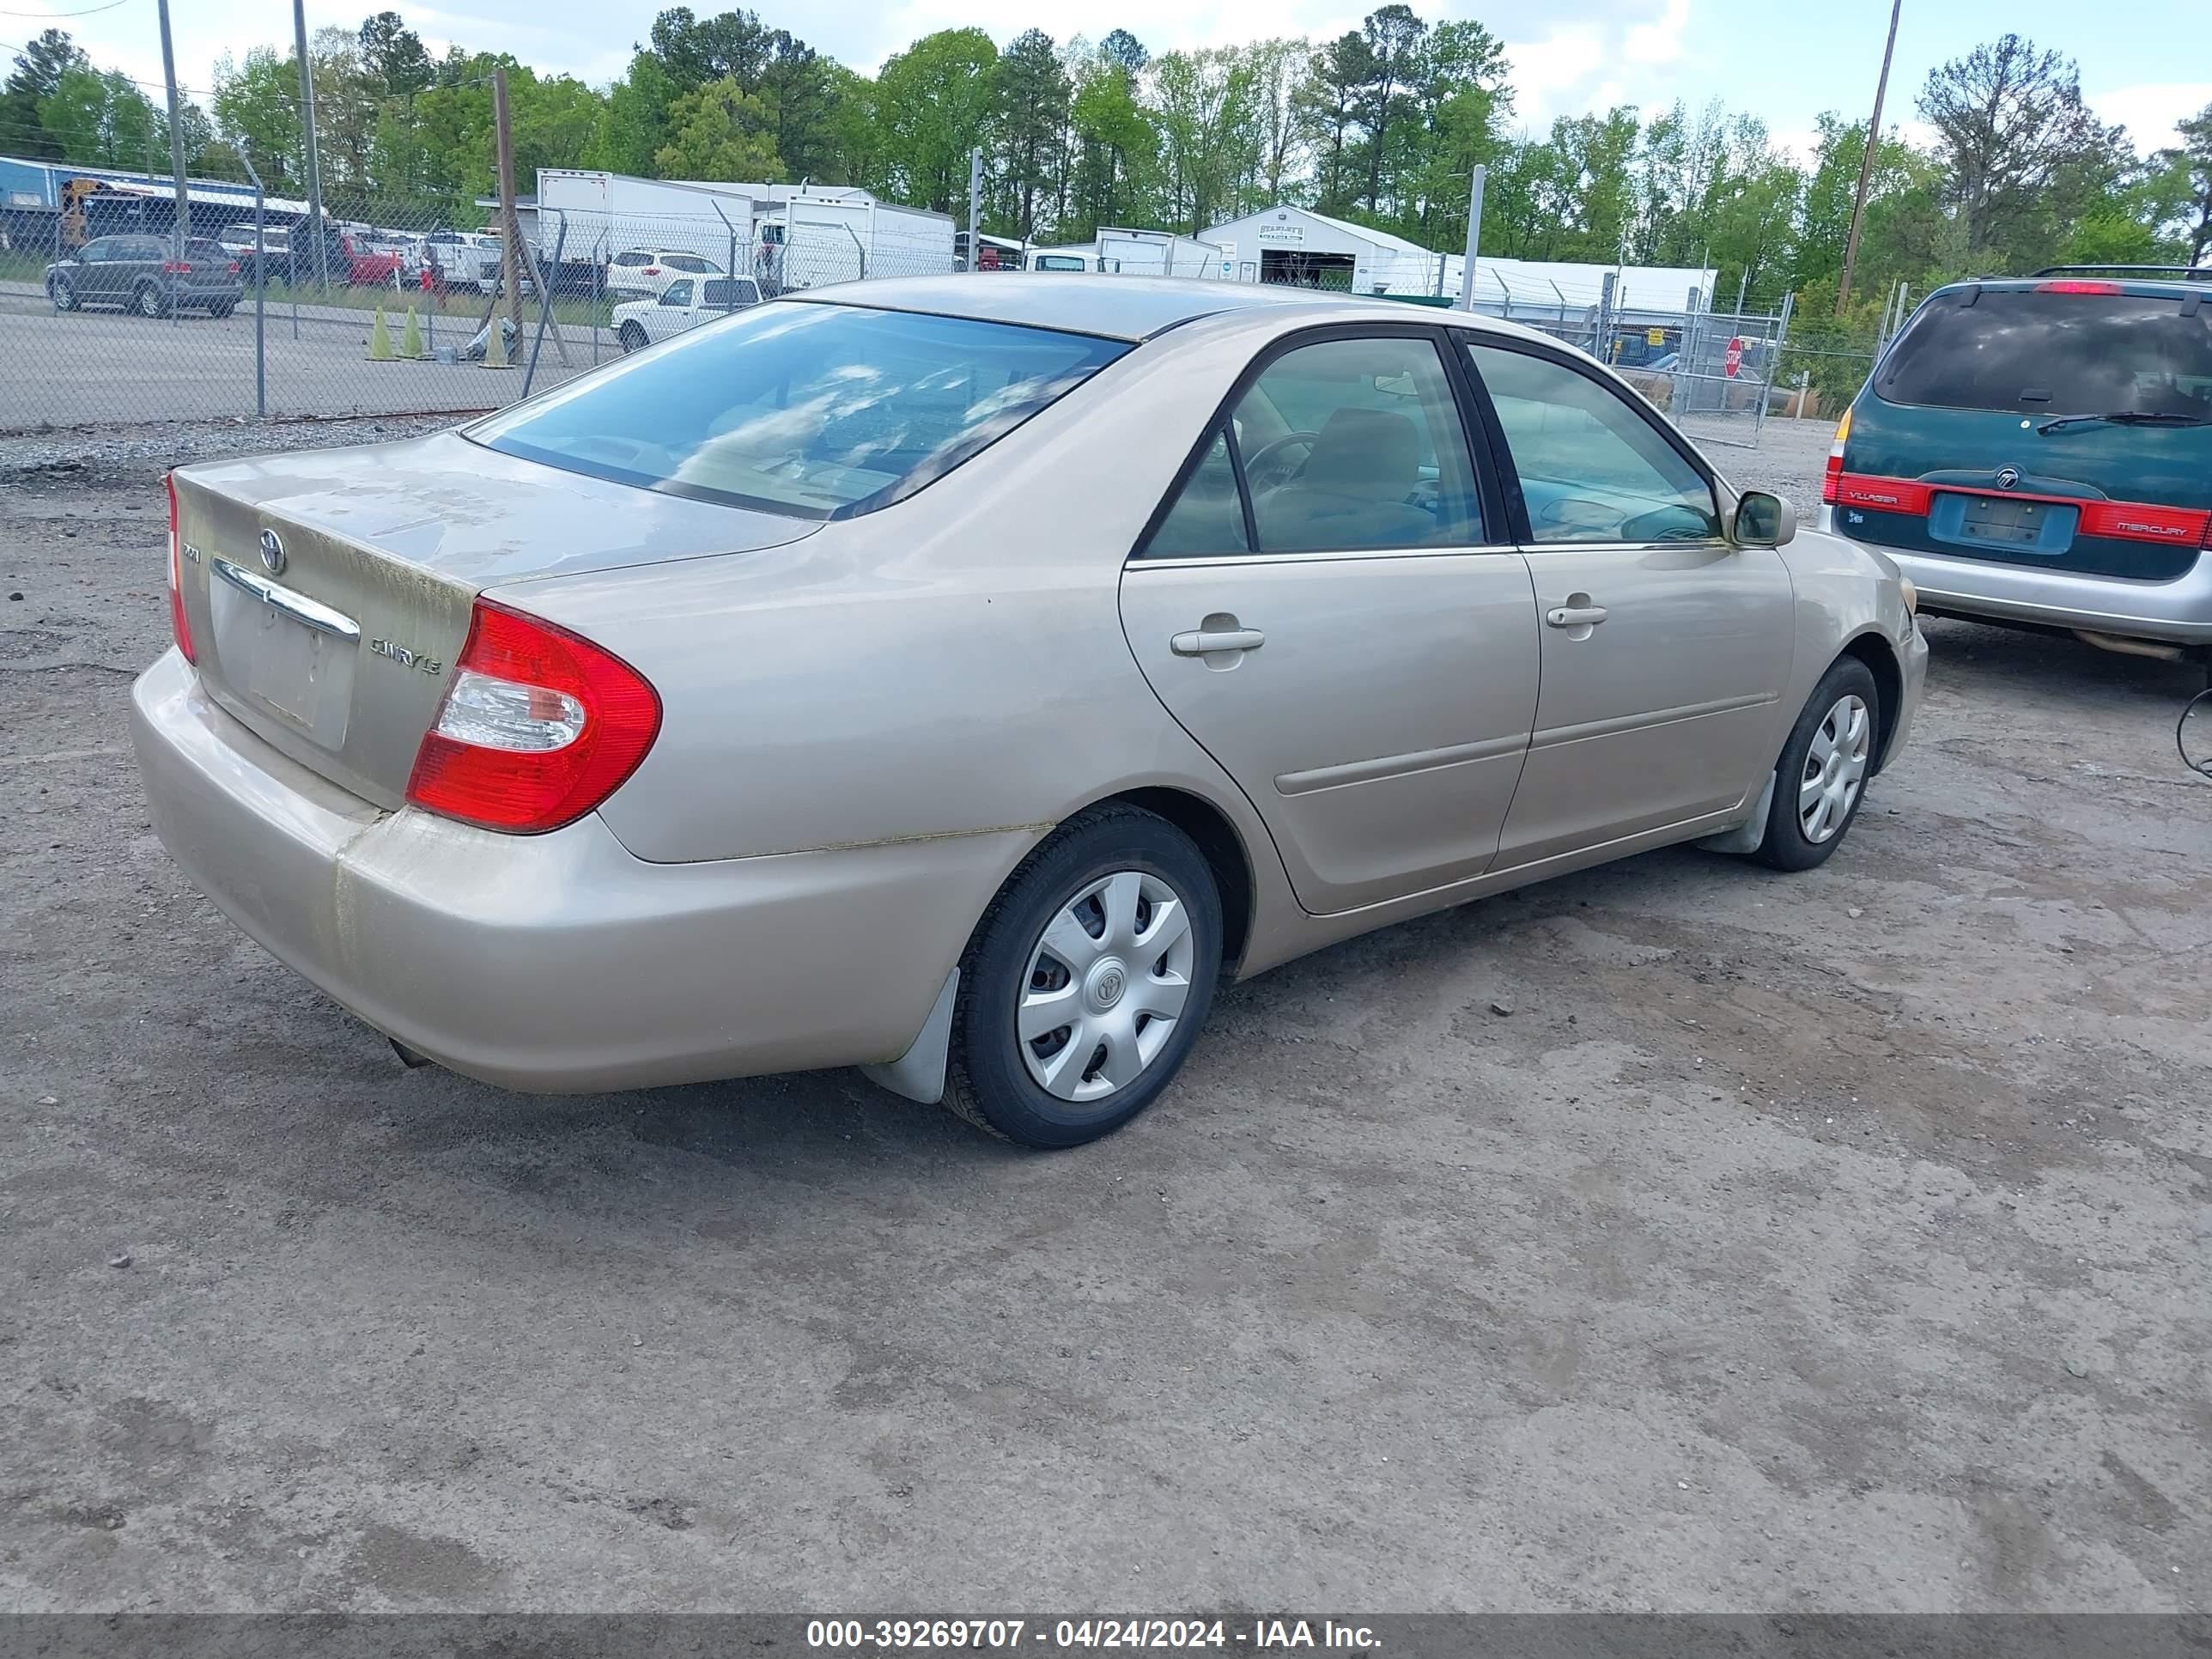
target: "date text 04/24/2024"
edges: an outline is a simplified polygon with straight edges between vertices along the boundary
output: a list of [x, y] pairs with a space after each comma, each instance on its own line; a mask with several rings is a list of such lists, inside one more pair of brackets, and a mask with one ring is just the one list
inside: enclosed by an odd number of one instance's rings
[[1026, 1644], [1046, 1644], [1053, 1650], [1232, 1649], [1257, 1653], [1314, 1649], [1357, 1653], [1373, 1650], [1376, 1639], [1370, 1627], [1288, 1617], [1238, 1620], [1130, 1617], [1046, 1620], [1028, 1618], [834, 1619], [809, 1620], [805, 1637], [810, 1649], [898, 1650], [1019, 1649]]

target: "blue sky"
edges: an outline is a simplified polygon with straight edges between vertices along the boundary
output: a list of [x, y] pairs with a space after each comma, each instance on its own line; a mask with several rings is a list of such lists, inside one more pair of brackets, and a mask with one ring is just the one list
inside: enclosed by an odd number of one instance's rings
[[[1888, 0], [1505, 0], [1505, 3], [1413, 3], [1424, 17], [1478, 17], [1509, 44], [1522, 120], [1540, 129], [1554, 116], [1627, 102], [1650, 108], [1717, 99], [1762, 117], [1781, 140], [1802, 144], [1824, 108], [1860, 118], [1872, 100]], [[2172, 142], [2172, 123], [2212, 101], [2212, 7], [2170, 0], [1905, 0], [1886, 119], [1911, 123], [1914, 94], [1931, 67], [2010, 28], [2077, 58], [2088, 100], [2106, 120], [2124, 121], [2145, 149]], [[1048, 9], [1027, 0], [771, 0], [756, 9], [832, 54], [866, 70], [920, 33], [957, 24], [980, 23], [1001, 41], [1036, 23], [1062, 37], [1127, 27], [1154, 50], [1231, 43], [1270, 33], [1332, 34], [1356, 23], [1364, 7], [1348, 0], [1065, 0]], [[458, 0], [417, 5], [394, 5], [433, 46], [503, 46], [534, 64], [601, 82], [618, 73], [659, 8], [659, 0]], [[0, 0], [0, 41], [21, 43], [52, 16], [104, 63], [150, 80], [161, 74], [154, 0], [121, 0], [81, 16], [102, 0]], [[288, 0], [172, 0], [180, 76], [191, 86], [207, 87], [219, 54], [289, 39]], [[310, 26], [352, 25], [390, 0], [307, 0]], [[699, 13], [720, 9], [714, 0], [691, 0]]]

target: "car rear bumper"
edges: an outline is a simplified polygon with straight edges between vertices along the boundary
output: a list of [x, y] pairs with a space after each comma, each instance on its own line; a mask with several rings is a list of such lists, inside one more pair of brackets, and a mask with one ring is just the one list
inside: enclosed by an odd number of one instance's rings
[[265, 949], [381, 1031], [452, 1069], [507, 1088], [576, 1092], [896, 1060], [920, 1030], [990, 894], [1036, 837], [1017, 831], [696, 864], [652, 864], [632, 856], [596, 814], [544, 836], [499, 836], [412, 809], [385, 813], [280, 756], [203, 695], [195, 672], [172, 650], [134, 687], [131, 728], [158, 835], [195, 885]]
[[[1887, 557], [1917, 586], [1923, 610], [2055, 628], [2189, 644], [2212, 644], [2212, 553], [2200, 554], [2191, 568], [2169, 581], [2146, 581], [2112, 576], [2087, 575], [1991, 560], [1958, 558], [1867, 543]], [[1847, 534], [1835, 525], [1833, 507], [1822, 507], [1820, 528]]]

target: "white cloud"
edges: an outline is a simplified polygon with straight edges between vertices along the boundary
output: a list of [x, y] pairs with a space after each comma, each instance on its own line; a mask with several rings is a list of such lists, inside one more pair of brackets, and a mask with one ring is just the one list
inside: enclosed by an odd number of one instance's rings
[[2140, 150], [2145, 153], [2180, 143], [2177, 124], [2212, 105], [2212, 82], [2146, 83], [2085, 95], [2085, 100], [2102, 121], [2124, 125]]

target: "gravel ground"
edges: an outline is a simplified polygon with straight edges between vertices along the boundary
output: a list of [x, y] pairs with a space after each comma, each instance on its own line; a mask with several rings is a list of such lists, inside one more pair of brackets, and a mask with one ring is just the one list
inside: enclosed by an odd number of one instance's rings
[[[2172, 753], [2185, 672], [2059, 642], [1942, 623], [1922, 726], [1835, 860], [1797, 878], [1685, 849], [1650, 855], [1359, 939], [1227, 991], [1183, 1082], [1132, 1130], [1077, 1155], [1023, 1157], [841, 1073], [570, 1100], [526, 1097], [396, 1064], [381, 1040], [259, 951], [186, 886], [150, 834], [123, 731], [129, 678], [165, 643], [157, 463], [216, 441], [121, 434], [0, 481], [0, 1604], [19, 1608], [822, 1608], [868, 1605], [1792, 1609], [2191, 1609], [2212, 1603], [2212, 1116], [2203, 1073], [2212, 975], [2212, 790]], [[1800, 477], [1780, 445], [1723, 462], [1741, 483]]]

